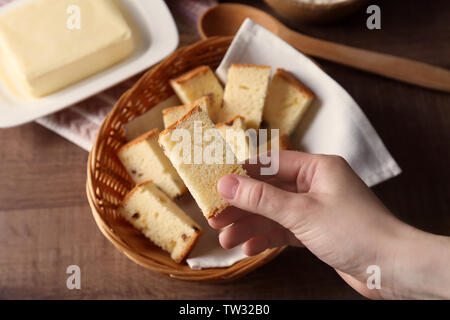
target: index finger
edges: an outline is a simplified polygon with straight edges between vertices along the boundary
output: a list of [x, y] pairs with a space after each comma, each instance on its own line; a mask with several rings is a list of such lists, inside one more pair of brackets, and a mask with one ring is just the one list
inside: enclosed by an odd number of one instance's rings
[[249, 159], [243, 166], [249, 175], [254, 178], [259, 180], [266, 181], [275, 177], [280, 180], [287, 182], [296, 182], [298, 175], [302, 174], [306, 176], [314, 171], [312, 169], [316, 163], [319, 156], [297, 151], [281, 150], [275, 153], [270, 150], [266, 155], [269, 159], [273, 156], [278, 156], [278, 171], [273, 175], [261, 175], [261, 168], [270, 167], [270, 163], [266, 165], [261, 164], [260, 159], [262, 155], [257, 155], [257, 164], [251, 164]]
[[209, 225], [213, 228], [215, 229], [219, 229], [223, 228], [244, 217], [249, 215], [253, 215], [253, 214], [246, 211], [233, 206], [229, 206], [231, 207], [228, 207], [224, 210], [218, 215], [209, 219], [208, 220]]

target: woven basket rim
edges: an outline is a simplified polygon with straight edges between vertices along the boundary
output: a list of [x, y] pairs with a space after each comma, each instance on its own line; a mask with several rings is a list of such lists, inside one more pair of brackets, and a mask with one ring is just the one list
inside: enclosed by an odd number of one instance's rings
[[87, 168], [86, 193], [94, 220], [102, 233], [116, 248], [134, 262], [146, 268], [176, 279], [191, 281], [197, 281], [220, 282], [236, 279], [250, 272], [272, 260], [286, 248], [286, 246], [278, 248], [269, 249], [255, 256], [249, 257], [236, 263], [232, 266], [223, 268], [209, 268], [198, 270], [177, 270], [173, 267], [164, 265], [145, 256], [141, 255], [128, 245], [106, 222], [101, 215], [99, 201], [102, 201], [96, 197], [93, 183], [96, 166], [96, 158], [103, 148], [108, 133], [107, 131], [113, 118], [126, 103], [127, 99], [136, 92], [143, 89], [143, 83], [157, 72], [161, 68], [172, 63], [180, 56], [191, 50], [195, 50], [197, 47], [211, 43], [213, 45], [215, 41], [229, 43], [234, 37], [213, 37], [195, 43], [177, 50], [168, 57], [144, 73], [131, 88], [125, 91], [118, 100], [101, 125], [94, 143], [88, 157]]

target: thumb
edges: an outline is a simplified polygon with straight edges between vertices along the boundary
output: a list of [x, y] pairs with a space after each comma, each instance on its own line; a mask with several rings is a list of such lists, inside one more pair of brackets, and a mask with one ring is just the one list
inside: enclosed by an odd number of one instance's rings
[[234, 206], [247, 211], [264, 216], [278, 223], [289, 230], [293, 230], [295, 226], [302, 222], [309, 210], [312, 201], [308, 196], [301, 194], [288, 192], [284, 190], [277, 188], [267, 183], [244, 176], [234, 175], [226, 175], [219, 180], [218, 185], [218, 191], [222, 197]]

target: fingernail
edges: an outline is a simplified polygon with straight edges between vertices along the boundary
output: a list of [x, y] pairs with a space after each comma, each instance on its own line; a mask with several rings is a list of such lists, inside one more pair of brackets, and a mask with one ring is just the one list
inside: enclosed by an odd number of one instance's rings
[[221, 196], [226, 199], [230, 200], [234, 199], [237, 190], [239, 185], [239, 180], [233, 176], [227, 176], [220, 179], [218, 185], [218, 190]]

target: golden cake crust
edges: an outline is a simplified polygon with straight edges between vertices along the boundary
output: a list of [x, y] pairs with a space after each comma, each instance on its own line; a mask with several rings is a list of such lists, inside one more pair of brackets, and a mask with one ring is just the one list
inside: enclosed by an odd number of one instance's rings
[[163, 109], [162, 112], [163, 115], [167, 115], [169, 113], [174, 111], [175, 110], [183, 108], [189, 108], [189, 105], [178, 105], [180, 106], [175, 106]]
[[122, 207], [128, 200], [137, 190], [138, 189], [143, 186], [150, 183], [154, 183], [153, 182], [152, 180], [147, 180], [138, 184], [129, 191], [122, 200], [119, 205], [119, 207]]
[[232, 126], [235, 121], [239, 119], [245, 120], [245, 117], [241, 116], [242, 115], [238, 115], [228, 121], [219, 123], [216, 124], [216, 128], [222, 127], [225, 126]]
[[201, 112], [201, 107], [198, 105], [196, 105], [182, 117], [167, 128], [160, 133], [159, 136], [162, 136], [168, 134], [169, 132], [174, 130], [180, 123], [184, 122], [185, 119], [189, 117], [193, 114], [199, 112]]
[[254, 68], [269, 69], [272, 67], [264, 65], [246, 64], [236, 63], [232, 63], [230, 67], [243, 68]]
[[126, 144], [119, 149], [118, 152], [119, 153], [125, 150], [126, 150], [136, 144], [146, 140], [151, 137], [158, 134], [159, 133], [159, 129], [155, 128], [139, 136]]
[[201, 75], [205, 74], [211, 70], [212, 71], [210, 67], [205, 65], [204, 65], [187, 72], [176, 78], [170, 80], [170, 82], [176, 83], [179, 84], [183, 84]]
[[195, 230], [194, 228], [195, 231], [191, 239], [191, 241], [188, 247], [184, 250], [179, 259], [173, 260], [177, 263], [181, 263], [186, 257], [188, 255], [195, 245], [197, 241], [197, 240], [203, 232], [203, 230], [201, 230], [194, 226]]
[[232, 205], [228, 203], [227, 203], [215, 208], [213, 208], [215, 209], [208, 213], [207, 218], [208, 219], [218, 216], [223, 210]]
[[196, 103], [180, 105], [166, 108], [162, 110], [162, 114], [165, 115], [175, 110], [182, 108], [189, 109], [187, 108], [192, 108], [196, 106], [196, 104], [204, 102], [207, 103], [211, 103], [211, 99], [210, 95], [206, 95], [196, 100]]
[[316, 97], [314, 93], [304, 84], [295, 77], [289, 72], [279, 67], [276, 71], [276, 75], [280, 76], [283, 79], [290, 84], [299, 91], [306, 96], [311, 97], [309, 98], [314, 98]]

